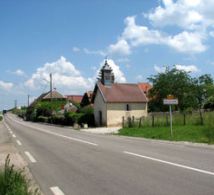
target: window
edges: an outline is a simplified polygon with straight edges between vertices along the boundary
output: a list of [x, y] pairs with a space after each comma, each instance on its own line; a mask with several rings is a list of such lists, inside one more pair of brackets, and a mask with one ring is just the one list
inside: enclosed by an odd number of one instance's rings
[[130, 105], [128, 104], [126, 104], [126, 111], [130, 111]]

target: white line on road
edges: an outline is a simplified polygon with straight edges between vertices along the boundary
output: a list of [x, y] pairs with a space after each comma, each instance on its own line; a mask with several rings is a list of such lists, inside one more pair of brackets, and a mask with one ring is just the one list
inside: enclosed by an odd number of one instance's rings
[[50, 188], [54, 195], [64, 195], [64, 194], [59, 187], [55, 186]]
[[159, 159], [155, 158], [142, 155], [126, 151], [123, 152], [126, 154], [127, 154], [138, 157], [143, 158], [154, 161], [170, 165], [186, 169], [202, 173], [214, 176], [214, 172], [212, 172], [200, 169], [195, 168], [180, 164], [174, 163], [167, 161], [166, 161]]
[[27, 156], [32, 163], [36, 163], [36, 161], [34, 157], [27, 151], [25, 151], [26, 156]]
[[15, 138], [17, 136], [15, 134], [11, 134], [13, 135], [11, 136]]
[[18, 140], [16, 140], [17, 144], [20, 146], [23, 144]]
[[40, 128], [33, 126], [35, 127], [33, 127], [29, 125], [23, 124], [23, 123], [16, 120], [9, 118], [12, 120], [22, 125], [30, 128], [37, 129], [39, 131], [49, 134], [53, 135], [67, 139], [83, 143], [95, 146], [98, 146], [98, 144], [84, 140], [77, 138], [75, 138], [67, 136], [57, 133], [53, 132]]

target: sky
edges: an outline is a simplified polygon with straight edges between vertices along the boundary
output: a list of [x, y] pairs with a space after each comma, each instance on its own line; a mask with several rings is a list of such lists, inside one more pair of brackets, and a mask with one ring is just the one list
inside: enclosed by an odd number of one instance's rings
[[213, 10], [214, 0], [107, 0], [36, 0], [21, 0], [17, 1], [9, 0], [0, 0], [0, 65], [1, 69], [0, 76], [0, 110], [14, 107], [14, 101], [17, 100], [18, 106], [27, 105], [27, 96], [30, 95], [30, 101], [49, 90], [49, 74], [53, 73], [53, 86], [64, 95], [82, 94], [88, 90], [93, 90], [97, 75], [106, 57], [114, 72], [117, 83], [125, 83], [148, 82], [147, 78], [151, 76], [164, 71], [166, 66], [172, 67], [189, 72], [194, 78], [204, 74], [211, 74], [214, 78], [214, 14]]

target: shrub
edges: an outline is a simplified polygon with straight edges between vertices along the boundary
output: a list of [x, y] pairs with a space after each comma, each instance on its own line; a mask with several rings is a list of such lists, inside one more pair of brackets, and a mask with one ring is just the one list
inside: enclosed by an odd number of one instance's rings
[[37, 119], [38, 122], [43, 122], [47, 123], [48, 121], [48, 117], [44, 116], [39, 116]]
[[78, 111], [82, 114], [79, 120], [79, 124], [88, 124], [90, 126], [94, 126], [95, 124], [94, 114], [94, 110], [93, 107], [89, 106], [87, 106], [82, 108]]
[[10, 162], [9, 155], [8, 155], [5, 161], [5, 165], [4, 170], [1, 170], [0, 173], [0, 195], [34, 195], [39, 194], [37, 189], [33, 192], [29, 191], [29, 182], [25, 177], [22, 170], [16, 170], [14, 169], [14, 165], [10, 165]]
[[54, 115], [50, 117], [49, 116], [49, 121], [51, 121], [51, 123], [55, 124], [64, 125], [65, 121], [65, 117], [62, 115]]
[[3, 117], [1, 115], [0, 117], [0, 121], [2, 121]]

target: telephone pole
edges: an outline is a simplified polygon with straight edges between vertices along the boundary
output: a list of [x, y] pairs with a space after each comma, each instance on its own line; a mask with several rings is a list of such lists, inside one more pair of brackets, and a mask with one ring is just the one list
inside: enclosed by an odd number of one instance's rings
[[52, 73], [50, 73], [50, 99], [52, 102]]
[[14, 107], [16, 110], [17, 106], [17, 100], [14, 100]]
[[29, 104], [30, 99], [30, 95], [28, 93], [27, 100], [27, 104], [29, 108], [29, 106], [30, 102]]

